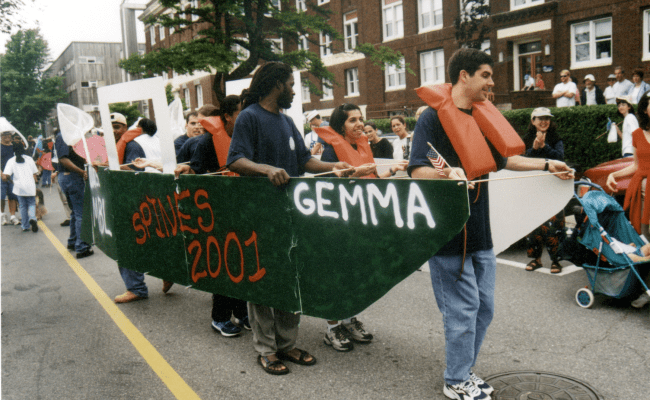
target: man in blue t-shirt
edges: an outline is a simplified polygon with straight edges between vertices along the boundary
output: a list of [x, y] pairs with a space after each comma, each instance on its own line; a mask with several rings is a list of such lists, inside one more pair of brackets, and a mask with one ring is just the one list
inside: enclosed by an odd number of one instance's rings
[[[342, 176], [340, 171], [351, 167], [346, 163], [326, 163], [312, 157], [294, 123], [289, 117], [279, 111], [290, 108], [295, 93], [293, 89], [294, 81], [292, 70], [288, 65], [278, 62], [268, 62], [259, 68], [253, 77], [250, 87], [243, 100], [243, 108], [236, 121], [228, 156], [227, 163], [230, 170], [244, 176], [267, 176], [274, 186], [282, 186], [289, 182], [290, 178], [300, 176], [306, 171], [315, 173], [333, 171]], [[289, 369], [281, 362], [284, 360], [304, 365], [312, 365], [316, 363], [316, 359], [306, 351], [298, 349], [295, 345], [298, 333], [299, 315], [263, 305], [248, 303], [248, 314], [253, 333], [254, 348], [259, 352], [258, 362], [267, 373], [277, 375], [289, 374]]]
[[[494, 389], [471, 371], [476, 362], [481, 345], [493, 316], [496, 267], [496, 258], [493, 251], [489, 215], [489, 203], [487, 181], [480, 188], [469, 182], [470, 214], [465, 229], [439, 250], [429, 261], [433, 289], [437, 304], [442, 314], [445, 331], [446, 367], [444, 374], [445, 384], [442, 392], [451, 399], [489, 399]], [[446, 179], [467, 180], [459, 157], [441, 123], [435, 109], [429, 108], [420, 116], [415, 129], [408, 171], [413, 178], [424, 179]], [[459, 49], [449, 60], [448, 71], [452, 86], [451, 99], [459, 110], [471, 115], [472, 103], [487, 100], [487, 93], [494, 84], [492, 80], [492, 58], [479, 50], [471, 49]], [[563, 179], [573, 179], [573, 173], [564, 162], [516, 156], [504, 158], [488, 143], [497, 167], [520, 171], [533, 170], [547, 170], [553, 172], [568, 172], [558, 176]], [[427, 142], [431, 143], [449, 164], [444, 170], [446, 177], [440, 176], [427, 157], [429, 149]]]
[[[9, 180], [1, 180], [1, 199], [0, 203], [1, 207], [1, 224], [6, 225], [10, 223], [18, 226], [21, 223], [15, 215], [17, 208], [18, 197], [13, 192], [13, 183]], [[12, 134], [9, 130], [5, 132], [2, 132], [0, 145], [1, 147], [1, 152], [0, 157], [1, 167], [0, 172], [4, 170], [7, 163], [14, 155], [12, 138]], [[8, 198], [9, 208], [9, 215], [5, 214], [5, 198]]]
[[184, 144], [188, 141], [188, 139], [202, 135], [205, 131], [203, 127], [199, 121], [200, 117], [198, 111], [194, 111], [187, 115], [186, 124], [186, 133], [180, 136], [174, 140], [174, 146], [177, 157], [179, 153]]

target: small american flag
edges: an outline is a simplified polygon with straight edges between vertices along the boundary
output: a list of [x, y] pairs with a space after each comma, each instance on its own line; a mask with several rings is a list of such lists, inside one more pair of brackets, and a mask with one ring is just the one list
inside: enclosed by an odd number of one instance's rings
[[445, 162], [443, 158], [438, 154], [436, 150], [432, 147], [428, 152], [427, 154], [427, 158], [429, 159], [436, 170], [441, 176], [446, 176], [444, 172]]

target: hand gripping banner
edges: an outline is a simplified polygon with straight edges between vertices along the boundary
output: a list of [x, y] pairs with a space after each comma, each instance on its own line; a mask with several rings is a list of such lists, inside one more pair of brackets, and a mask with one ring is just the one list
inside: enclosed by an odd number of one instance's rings
[[90, 240], [94, 231], [95, 244], [121, 266], [208, 292], [216, 293], [284, 310], [332, 320], [348, 318], [361, 312], [416, 270], [462, 229], [469, 215], [469, 206], [466, 187], [450, 180], [396, 180], [380, 179], [292, 178], [289, 184], [281, 188], [274, 187], [266, 178], [183, 175], [176, 181], [172, 175], [100, 170], [97, 174], [91, 169], [83, 220], [85, 240]]

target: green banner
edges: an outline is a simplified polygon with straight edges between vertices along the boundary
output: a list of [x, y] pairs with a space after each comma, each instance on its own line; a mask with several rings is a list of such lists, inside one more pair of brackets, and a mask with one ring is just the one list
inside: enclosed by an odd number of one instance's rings
[[92, 209], [84, 208], [84, 231], [88, 240], [91, 222], [95, 244], [123, 267], [199, 289], [281, 309], [333, 320], [348, 318], [362, 311], [416, 270], [441, 247], [462, 229], [469, 215], [469, 206], [466, 188], [453, 181], [435, 180], [292, 178], [287, 187], [275, 188], [266, 178], [184, 175], [176, 180], [170, 175], [101, 170], [97, 176], [99, 184], [90, 183]]

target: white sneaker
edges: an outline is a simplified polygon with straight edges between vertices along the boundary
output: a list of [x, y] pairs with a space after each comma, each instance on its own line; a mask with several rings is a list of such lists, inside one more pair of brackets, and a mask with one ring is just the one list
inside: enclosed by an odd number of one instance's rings
[[468, 379], [465, 381], [458, 384], [454, 385], [445, 384], [443, 390], [444, 395], [450, 399], [463, 400], [491, 400], [491, 397], [482, 391], [477, 388], [472, 381]]
[[20, 221], [18, 219], [15, 215], [12, 215], [10, 218], [10, 222], [14, 225], [20, 225]]
[[494, 388], [492, 387], [487, 383], [472, 372], [470, 370], [470, 379], [477, 388], [483, 392], [488, 395], [492, 394], [494, 390]]
[[8, 219], [6, 214], [2, 213], [1, 216], [1, 225], [4, 225], [2, 226], [9, 224]]
[[632, 307], [637, 308], [641, 308], [645, 306], [649, 301], [650, 303], [650, 296], [645, 292], [642, 294], [635, 300], [631, 303]]

